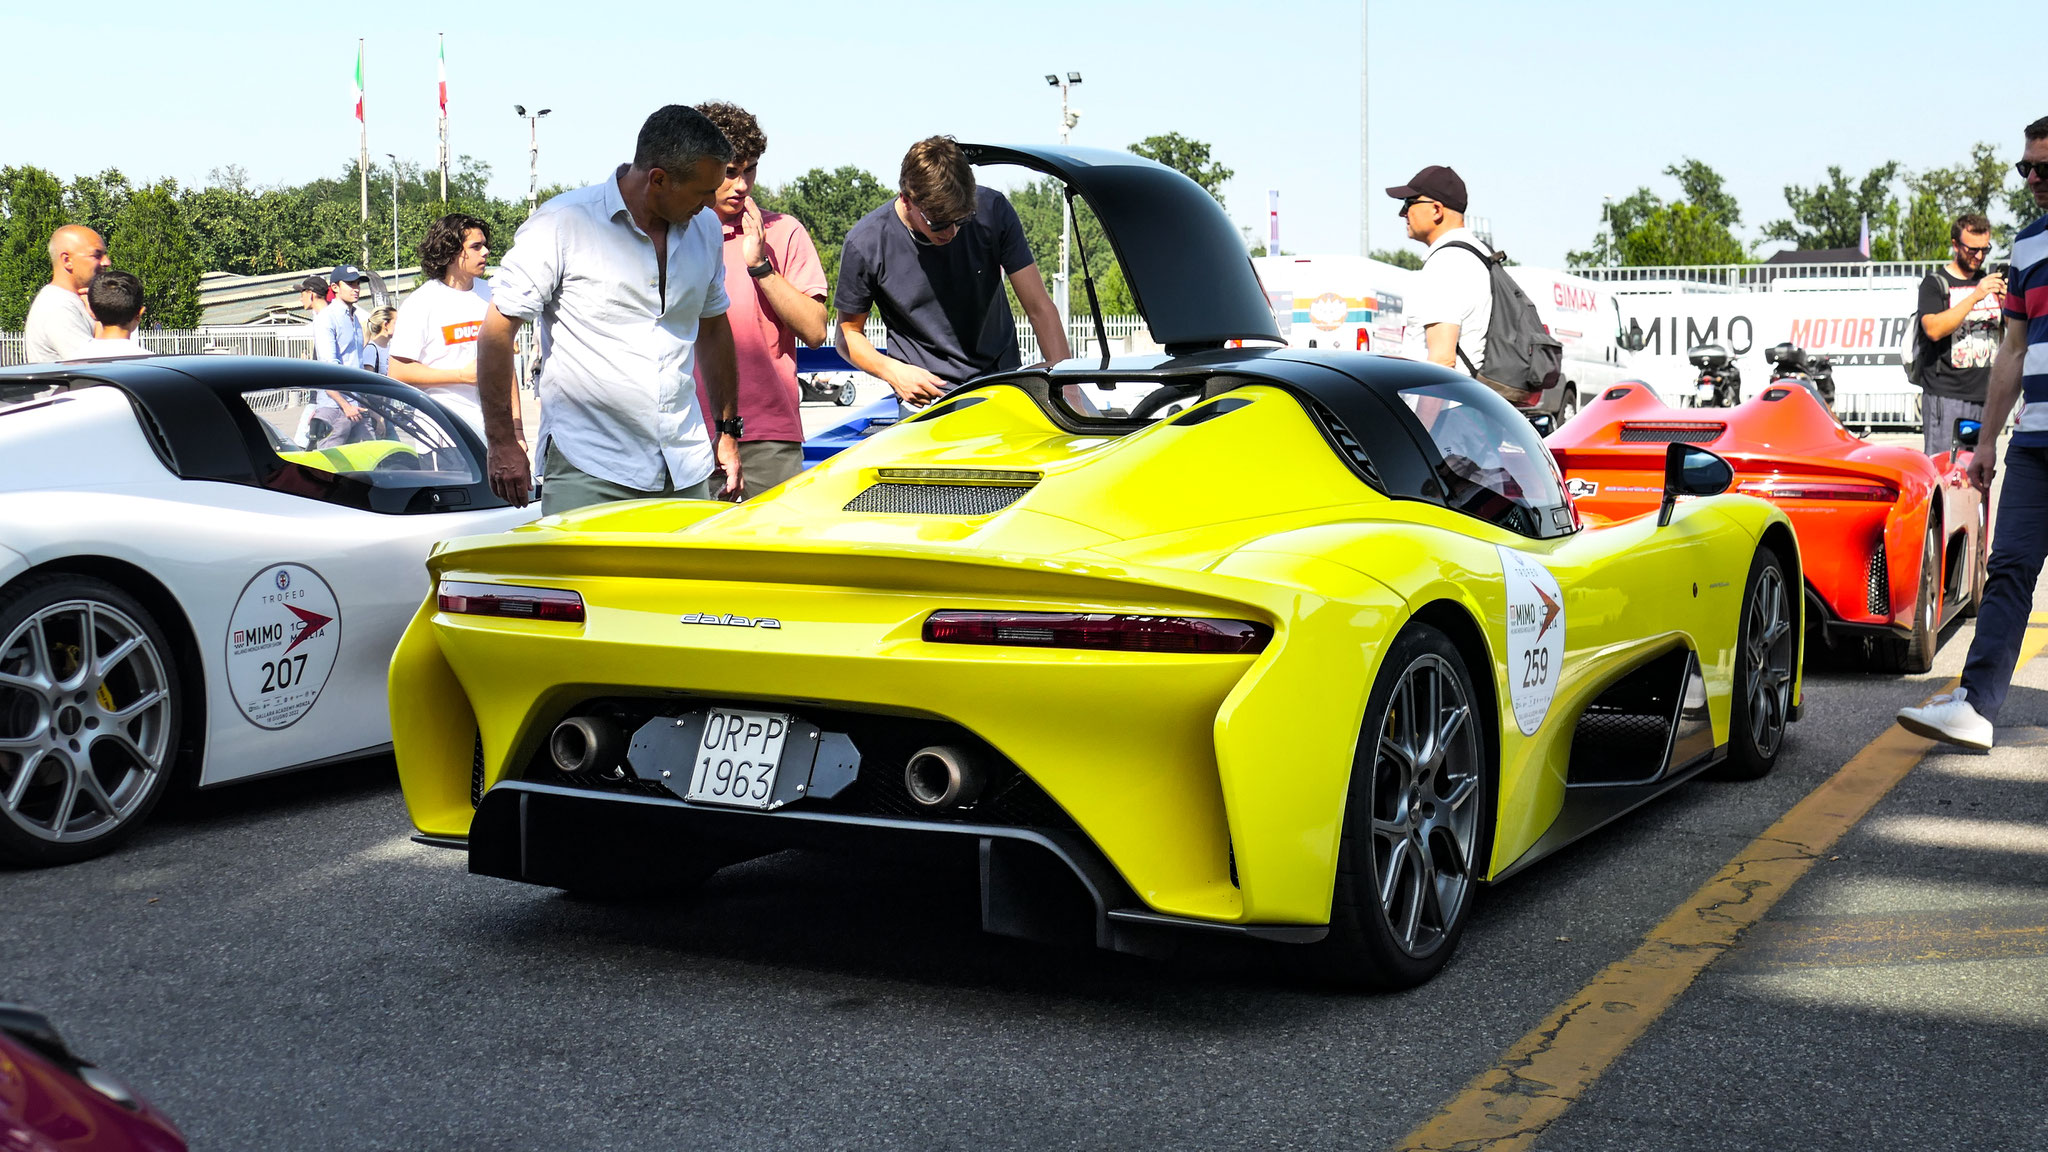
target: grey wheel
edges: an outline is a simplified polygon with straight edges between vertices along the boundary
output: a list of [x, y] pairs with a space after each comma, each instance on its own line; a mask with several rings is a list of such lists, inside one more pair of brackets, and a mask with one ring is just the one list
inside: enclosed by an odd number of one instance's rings
[[1490, 729], [1461, 656], [1442, 631], [1412, 622], [1390, 646], [1370, 700], [1354, 763], [1326, 965], [1350, 982], [1385, 988], [1411, 987], [1428, 979], [1447, 962], [1464, 930], [1491, 839]]
[[1714, 775], [1726, 779], [1756, 779], [1768, 774], [1781, 750], [1789, 722], [1798, 637], [1793, 621], [1791, 595], [1782, 563], [1767, 546], [1756, 553], [1746, 586], [1739, 632], [1729, 754]]
[[179, 691], [175, 666], [162, 633], [143, 607], [113, 585], [91, 578], [66, 576], [31, 581], [0, 600], [0, 859], [27, 864], [55, 864], [81, 860], [108, 850], [145, 818], [166, 789], [177, 753]]
[[855, 403], [857, 396], [857, 389], [856, 382], [851, 379], [845, 379], [837, 386], [834, 392], [834, 401], [837, 406], [850, 406]]

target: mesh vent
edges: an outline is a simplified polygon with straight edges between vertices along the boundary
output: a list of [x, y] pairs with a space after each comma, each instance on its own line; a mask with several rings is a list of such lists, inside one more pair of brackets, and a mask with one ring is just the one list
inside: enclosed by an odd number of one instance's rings
[[1871, 615], [1888, 617], [1891, 613], [1887, 557], [1884, 542], [1880, 539], [1870, 559], [1867, 580], [1867, 607]]
[[1620, 441], [1626, 443], [1706, 443], [1717, 439], [1726, 429], [1726, 423], [1684, 422], [1657, 424], [1623, 423], [1620, 434]]
[[485, 763], [480, 731], [476, 735], [473, 749], [472, 770], [470, 795], [473, 809], [479, 806], [484, 790]]
[[1003, 510], [1018, 500], [1028, 489], [1028, 485], [971, 485], [881, 482], [871, 485], [847, 503], [843, 510], [853, 512], [965, 516], [984, 516]]

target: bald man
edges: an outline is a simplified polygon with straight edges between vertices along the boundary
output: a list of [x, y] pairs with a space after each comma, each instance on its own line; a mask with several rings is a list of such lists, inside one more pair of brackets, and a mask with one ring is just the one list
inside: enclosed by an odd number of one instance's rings
[[66, 225], [53, 232], [48, 248], [52, 266], [51, 282], [39, 290], [29, 311], [25, 327], [28, 363], [38, 363], [70, 359], [81, 355], [94, 336], [93, 321], [82, 296], [96, 274], [109, 263], [105, 241], [92, 229], [78, 225]]

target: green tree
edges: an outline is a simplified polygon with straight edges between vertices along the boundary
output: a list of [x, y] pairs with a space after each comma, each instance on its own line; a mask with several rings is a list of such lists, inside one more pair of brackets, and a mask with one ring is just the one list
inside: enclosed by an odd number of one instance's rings
[[1690, 157], [1682, 157], [1680, 163], [1664, 168], [1664, 174], [1677, 180], [1685, 202], [1698, 207], [1708, 216], [1730, 230], [1741, 225], [1741, 214], [1736, 199], [1725, 191], [1723, 178], [1706, 163]]
[[1912, 195], [1896, 233], [1899, 258], [1909, 260], [1943, 259], [1950, 253], [1950, 223], [1954, 217], [1941, 206], [1937, 191], [1923, 187]]
[[1565, 258], [1568, 266], [1585, 267], [1603, 267], [1619, 261], [1619, 239], [1644, 223], [1652, 213], [1663, 206], [1661, 199], [1646, 185], [1623, 199], [1605, 205], [1605, 218], [1601, 231], [1595, 236], [1591, 248], [1581, 251], [1568, 251]]
[[109, 168], [96, 175], [75, 177], [65, 189], [65, 203], [67, 215], [71, 220], [92, 228], [104, 238], [109, 236], [117, 215], [133, 192], [130, 180], [117, 169]]
[[[1083, 199], [1074, 199], [1076, 211], [1070, 241], [1069, 271], [1072, 284], [1069, 294], [1070, 316], [1087, 316], [1089, 307], [1087, 289], [1083, 279], [1083, 254], [1103, 315], [1128, 315], [1137, 312], [1136, 302], [1102, 225]], [[1058, 250], [1066, 190], [1057, 179], [1046, 177], [1009, 192], [1007, 197], [1016, 210], [1032, 253], [1050, 292], [1057, 298]]]
[[2023, 182], [2019, 186], [2006, 190], [2006, 207], [2019, 227], [2023, 227], [2043, 214], [2043, 209], [2036, 205], [2029, 189]]
[[1385, 249], [1376, 249], [1369, 254], [1371, 259], [1403, 268], [1420, 271], [1423, 265], [1423, 257], [1410, 249], [1389, 250]]
[[1211, 159], [1211, 147], [1208, 143], [1186, 137], [1177, 132], [1170, 132], [1163, 135], [1150, 136], [1128, 147], [1128, 151], [1156, 161], [1181, 172], [1206, 190], [1221, 204], [1224, 199], [1220, 190], [1222, 185], [1234, 175], [1234, 171]]
[[141, 280], [149, 310], [144, 322], [146, 326], [185, 329], [197, 327], [202, 317], [198, 288], [202, 272], [191, 233], [177, 200], [175, 182], [166, 180], [132, 192], [114, 220], [108, 253], [114, 265], [132, 273]]
[[246, 172], [237, 166], [211, 171], [206, 187], [186, 190], [180, 197], [180, 206], [194, 235], [195, 254], [204, 270], [251, 274], [274, 270], [265, 268], [257, 196], [248, 186]]
[[1747, 253], [1716, 211], [1699, 204], [1679, 201], [1653, 209], [1648, 218], [1620, 238], [1618, 246], [1622, 266], [1644, 266], [1743, 263]]
[[871, 173], [850, 164], [829, 172], [816, 167], [778, 187], [761, 186], [754, 192], [755, 201], [765, 209], [792, 215], [807, 228], [816, 246], [829, 283], [836, 286], [845, 235], [860, 218], [893, 197], [893, 192]]
[[5, 212], [5, 231], [0, 236], [0, 330], [21, 331], [34, 294], [50, 280], [51, 268], [48, 244], [54, 231], [68, 222], [63, 207], [63, 187], [54, 175], [37, 167], [0, 167], [0, 210]]
[[1880, 234], [1882, 223], [1898, 218], [1898, 204], [1890, 189], [1901, 167], [1894, 161], [1878, 165], [1853, 184], [1838, 165], [1827, 168], [1827, 180], [1810, 188], [1794, 185], [1785, 186], [1784, 193], [1791, 218], [1771, 221], [1763, 227], [1764, 239], [1789, 241], [1802, 250], [1854, 248], [1859, 245], [1864, 219], [1869, 219], [1873, 238], [1872, 259], [1892, 259], [1897, 246], [1890, 235]]

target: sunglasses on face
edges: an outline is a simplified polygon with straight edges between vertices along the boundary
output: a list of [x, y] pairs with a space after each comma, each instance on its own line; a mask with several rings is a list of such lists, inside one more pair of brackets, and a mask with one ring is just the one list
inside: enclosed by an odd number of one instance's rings
[[1420, 197], [1415, 197], [1403, 201], [1397, 213], [1399, 217], [1405, 219], [1413, 208], [1419, 205], [1433, 205], [1439, 202]]
[[2034, 161], [2020, 160], [2015, 165], [2015, 169], [2022, 178], [2026, 179], [2037, 174], [2048, 180], [2048, 161]]
[[935, 233], [948, 231], [959, 227], [972, 217], [963, 217], [942, 221], [935, 221], [921, 209], [912, 204], [928, 230]]
[[1972, 246], [1958, 241], [1954, 244], [1958, 251], [1977, 256], [1985, 256], [1990, 250], [1990, 245], [1980, 246]]

